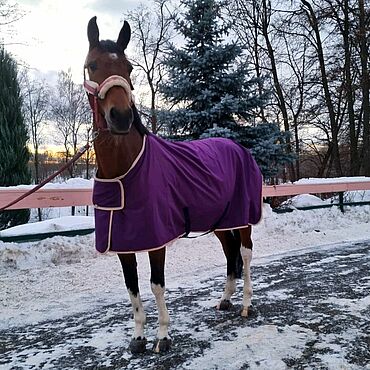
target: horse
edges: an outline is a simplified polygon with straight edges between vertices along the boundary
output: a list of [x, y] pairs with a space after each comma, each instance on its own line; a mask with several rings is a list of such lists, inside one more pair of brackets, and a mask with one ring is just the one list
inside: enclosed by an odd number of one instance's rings
[[[146, 317], [139, 291], [136, 252], [148, 251], [151, 270], [150, 281], [158, 311], [158, 334], [153, 349], [156, 353], [170, 350], [171, 340], [169, 333], [169, 315], [165, 300], [165, 268], [166, 247], [175, 240], [192, 232], [213, 231], [221, 243], [227, 262], [227, 275], [224, 291], [216, 307], [220, 310], [228, 310], [231, 306], [231, 298], [236, 289], [236, 280], [244, 267], [243, 307], [240, 315], [246, 318], [251, 304], [252, 290], [250, 267], [252, 256], [252, 225], [258, 222], [261, 216], [262, 177], [257, 165], [248, 150], [228, 139], [218, 138], [198, 140], [191, 142], [170, 142], [150, 133], [142, 122], [132, 94], [133, 87], [130, 75], [133, 67], [124, 53], [132, 35], [130, 25], [125, 20], [116, 41], [99, 39], [99, 30], [95, 16], [88, 21], [87, 32], [89, 47], [84, 67], [84, 84], [93, 114], [94, 147], [97, 165], [93, 196], [95, 211], [96, 247], [100, 253], [112, 252], [117, 253], [132, 306], [135, 326], [129, 348], [132, 353], [143, 353], [146, 349], [147, 342], [144, 332]], [[203, 189], [206, 183], [215, 184], [215, 189]], [[212, 204], [208, 207], [204, 204], [209, 197]], [[190, 193], [190, 200], [185, 200], [185, 192]], [[239, 168], [237, 175], [229, 173]], [[225, 192], [227, 200], [220, 200]], [[199, 184], [199, 178], [204, 180], [204, 184]], [[149, 151], [156, 153], [151, 157]]]

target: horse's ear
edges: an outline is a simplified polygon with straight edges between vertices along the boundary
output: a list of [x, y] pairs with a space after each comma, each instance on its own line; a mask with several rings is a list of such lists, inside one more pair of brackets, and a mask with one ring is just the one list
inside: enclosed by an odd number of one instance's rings
[[87, 32], [89, 44], [89, 48], [91, 49], [99, 45], [99, 31], [96, 20], [98, 18], [95, 16], [92, 18], [91, 18], [88, 24]]
[[117, 44], [122, 51], [124, 51], [127, 47], [128, 44], [130, 40], [131, 34], [131, 29], [129, 23], [126, 21], [124, 21], [124, 23], [122, 27], [117, 40]]

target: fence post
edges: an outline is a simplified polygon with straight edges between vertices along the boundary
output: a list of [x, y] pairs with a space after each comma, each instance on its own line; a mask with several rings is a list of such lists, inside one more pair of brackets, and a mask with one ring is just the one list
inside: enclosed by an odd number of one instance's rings
[[340, 192], [339, 195], [339, 207], [342, 213], [344, 213], [344, 192]]

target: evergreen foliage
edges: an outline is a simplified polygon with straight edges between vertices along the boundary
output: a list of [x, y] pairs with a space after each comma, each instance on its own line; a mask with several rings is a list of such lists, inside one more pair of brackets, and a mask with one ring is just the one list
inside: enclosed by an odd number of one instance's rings
[[233, 131], [237, 131], [237, 120], [241, 118], [246, 119], [250, 118], [255, 108], [263, 103], [264, 98], [257, 94], [256, 79], [248, 79], [248, 65], [242, 57], [243, 49], [237, 42], [226, 43], [224, 40], [230, 32], [231, 24], [222, 19], [221, 9], [228, 4], [224, 1], [210, 0], [182, 0], [181, 2], [187, 10], [182, 19], [176, 20], [176, 28], [185, 40], [185, 44], [182, 48], [170, 47], [170, 55], [165, 62], [168, 72], [168, 79], [161, 87], [161, 91], [166, 99], [178, 108], [170, 114], [170, 131], [176, 134], [198, 138], [206, 131], [214, 127], [223, 128]]
[[167, 136], [175, 140], [185, 140], [212, 137], [227, 137], [251, 149], [265, 178], [274, 177], [288, 163], [293, 160], [292, 156], [286, 154], [286, 144], [287, 134], [282, 133], [277, 125], [272, 123], [261, 123], [256, 126], [248, 126], [247, 122], [252, 118], [257, 108], [266, 103], [268, 92], [260, 95], [257, 88], [257, 78], [250, 79], [248, 73], [248, 64], [242, 56], [243, 48], [236, 42], [225, 43], [225, 39], [232, 25], [223, 19], [221, 9], [228, 4], [222, 0], [182, 0], [181, 3], [187, 10], [182, 19], [176, 20], [176, 28], [186, 41], [182, 48], [170, 47], [170, 55], [165, 62], [168, 70], [168, 79], [161, 87], [161, 91], [167, 100], [175, 106], [175, 110], [168, 112], [161, 112], [157, 115], [167, 128]]
[[[31, 176], [28, 167], [28, 162], [30, 155], [26, 145], [28, 138], [27, 131], [22, 114], [22, 102], [20, 93], [20, 89], [17, 78], [17, 70], [16, 63], [6, 51], [0, 45], [0, 186], [13, 186], [21, 184], [30, 184], [31, 180]], [[0, 230], [5, 228], [14, 226], [28, 222], [30, 214], [29, 209], [0, 212]]]
[[271, 123], [262, 123], [254, 127], [248, 126], [241, 128], [238, 140], [242, 145], [250, 149], [260, 168], [266, 182], [270, 179], [279, 174], [286, 164], [292, 162], [296, 157], [292, 154], [287, 152], [286, 148], [287, 138], [290, 133], [281, 131], [277, 124]]

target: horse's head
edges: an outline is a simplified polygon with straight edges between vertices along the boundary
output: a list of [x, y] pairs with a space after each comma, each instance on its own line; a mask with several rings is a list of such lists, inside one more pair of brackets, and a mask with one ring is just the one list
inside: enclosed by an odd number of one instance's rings
[[89, 44], [89, 51], [87, 55], [84, 69], [88, 71], [89, 80], [84, 80], [84, 86], [89, 95], [89, 99], [96, 118], [94, 121], [98, 128], [106, 128], [104, 126], [114, 134], [127, 134], [130, 130], [134, 118], [133, 109], [132, 84], [130, 78], [132, 66], [125, 56], [124, 52], [130, 40], [131, 31], [129, 24], [125, 21], [119, 34], [117, 41], [115, 42], [109, 40], [99, 41], [99, 30], [96, 21], [96, 16], [89, 20], [87, 32]]

